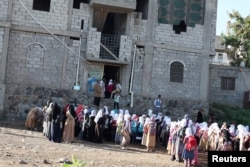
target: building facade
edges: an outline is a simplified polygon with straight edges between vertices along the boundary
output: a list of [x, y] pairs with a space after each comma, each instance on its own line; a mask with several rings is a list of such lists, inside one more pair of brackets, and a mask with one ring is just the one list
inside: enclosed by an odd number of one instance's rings
[[122, 96], [130, 103], [130, 107], [137, 107], [136, 102], [147, 103], [160, 94], [166, 102], [166, 108], [172, 105], [171, 101], [188, 104], [188, 108], [182, 107], [184, 112], [193, 109], [203, 108], [208, 109], [209, 97], [209, 83], [210, 79], [209, 68], [209, 62], [211, 55], [215, 55], [215, 41], [217, 6], [217, 0], [119, 0], [45, 0], [41, 1], [35, 0], [1, 0], [0, 5], [0, 86], [0, 111], [7, 112], [23, 111], [25, 106], [29, 107], [37, 105], [43, 105], [48, 98], [56, 98], [58, 102], [62, 104], [73, 98], [82, 98], [81, 102], [88, 104], [93, 91], [93, 85], [97, 79], [118, 80], [122, 86]]

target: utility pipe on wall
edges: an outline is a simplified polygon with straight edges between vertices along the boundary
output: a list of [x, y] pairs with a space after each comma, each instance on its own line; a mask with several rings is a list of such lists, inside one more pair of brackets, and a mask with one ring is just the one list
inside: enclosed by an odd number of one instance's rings
[[133, 107], [133, 98], [134, 94], [133, 96], [134, 92], [132, 90], [133, 85], [134, 73], [135, 60], [137, 48], [137, 46], [135, 42], [134, 48], [134, 52], [132, 64], [131, 77], [130, 84], [130, 88], [129, 92], [131, 95], [130, 107]]
[[81, 25], [81, 34], [79, 40], [79, 55], [77, 65], [76, 79], [75, 84], [75, 90], [80, 90], [80, 85], [78, 84], [79, 76], [79, 70], [80, 66], [79, 68], [80, 64], [81, 50], [82, 36], [83, 29], [84, 25], [84, 20], [82, 20]]

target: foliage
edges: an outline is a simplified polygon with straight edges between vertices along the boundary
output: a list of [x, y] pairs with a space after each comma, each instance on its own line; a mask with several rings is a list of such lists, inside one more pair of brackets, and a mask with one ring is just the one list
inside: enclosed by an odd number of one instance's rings
[[[231, 24], [230, 23], [229, 32], [231, 33], [224, 35], [223, 33], [222, 36], [222, 44], [225, 44], [226, 46], [230, 46], [229, 45], [233, 48], [233, 53], [235, 53], [236, 50], [238, 50], [242, 52], [243, 59], [245, 62], [246, 67], [250, 67], [250, 15], [245, 18], [242, 17], [238, 11], [234, 11], [231, 13], [229, 13], [230, 20]], [[231, 54], [231, 57], [236, 61], [230, 65], [237, 66], [239, 66], [239, 61], [240, 63], [242, 59], [241, 59], [237, 57], [235, 59], [235, 55], [236, 54]]]
[[226, 105], [219, 104], [213, 103], [215, 104], [211, 104], [209, 112], [213, 114], [215, 117], [215, 121], [219, 123], [220, 124], [224, 123], [222, 122], [227, 122], [228, 124], [233, 123], [237, 124], [250, 125], [250, 109], [243, 109], [231, 107]]
[[72, 156], [72, 164], [66, 163], [63, 164], [62, 167], [84, 167], [86, 164], [86, 162], [80, 161], [73, 155]]

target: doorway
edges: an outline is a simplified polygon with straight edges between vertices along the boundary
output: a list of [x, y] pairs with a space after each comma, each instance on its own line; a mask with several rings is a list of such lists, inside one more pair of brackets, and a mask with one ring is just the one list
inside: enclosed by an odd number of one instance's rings
[[[112, 79], [112, 80], [115, 85], [115, 81], [120, 81], [120, 67], [118, 66], [108, 65], [104, 65], [104, 68], [103, 79], [105, 83], [106, 91], [107, 89], [107, 87], [110, 80]], [[105, 92], [105, 97], [108, 98], [110, 97], [110, 92]]]
[[120, 68], [119, 66], [105, 65], [104, 66], [104, 70], [103, 79], [104, 77], [107, 81], [107, 83], [110, 79], [115, 80], [120, 80]]

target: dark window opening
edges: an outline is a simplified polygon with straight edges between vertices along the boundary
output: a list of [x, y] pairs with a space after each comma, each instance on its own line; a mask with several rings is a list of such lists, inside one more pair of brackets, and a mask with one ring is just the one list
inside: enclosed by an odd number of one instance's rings
[[137, 0], [136, 10], [134, 11], [139, 12], [143, 13], [142, 14], [142, 19], [147, 20], [148, 16], [148, 7], [149, 3], [148, 0]]
[[49, 12], [50, 10], [50, 2], [52, 1], [48, 0], [33, 0], [33, 10], [45, 11]]
[[224, 90], [235, 90], [235, 78], [227, 77], [221, 77], [221, 89]]
[[89, 4], [90, 0], [74, 0], [73, 3], [73, 8], [78, 9], [80, 9], [80, 3], [82, 3]]
[[176, 82], [183, 83], [183, 80], [184, 68], [183, 64], [179, 62], [173, 62], [172, 64], [171, 62], [170, 73], [170, 82]]
[[214, 55], [209, 55], [209, 58], [212, 59], [216, 56]]
[[187, 27], [185, 21], [183, 20], [181, 21], [180, 21], [179, 25], [173, 25], [173, 30], [174, 30], [176, 34], [180, 34], [182, 32], [186, 32]]
[[78, 37], [70, 37], [71, 40], [80, 40], [80, 38]]

